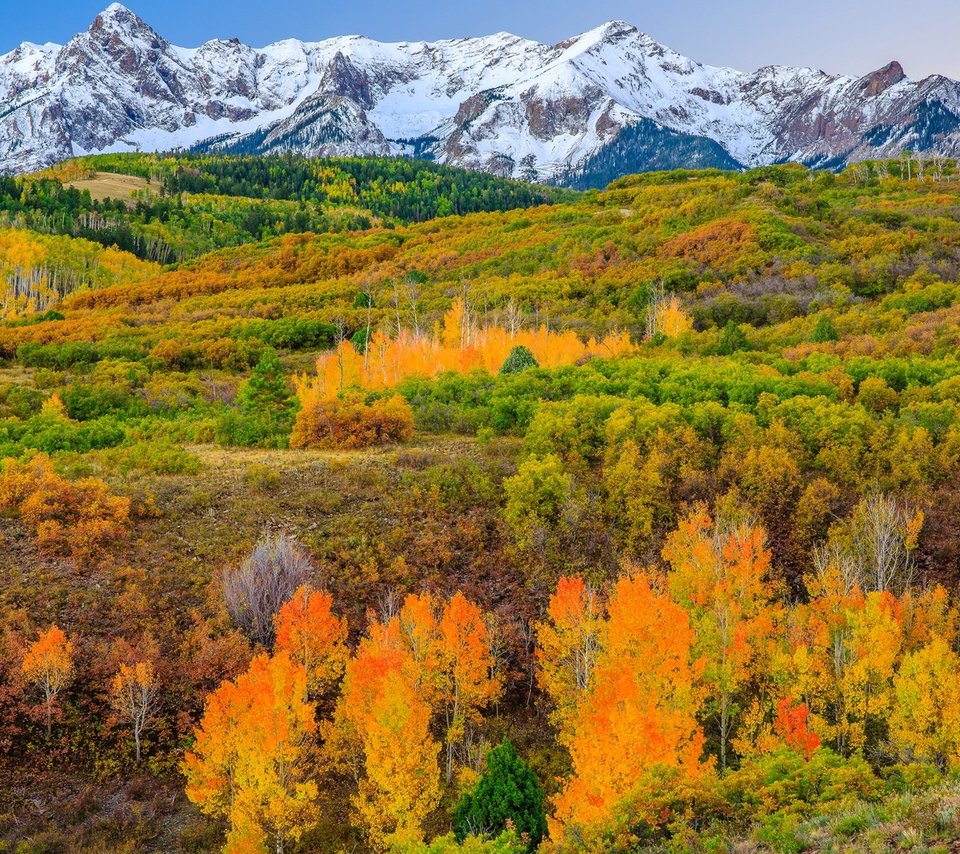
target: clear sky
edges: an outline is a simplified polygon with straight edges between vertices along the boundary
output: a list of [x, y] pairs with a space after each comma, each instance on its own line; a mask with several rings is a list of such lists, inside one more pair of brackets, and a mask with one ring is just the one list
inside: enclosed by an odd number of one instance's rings
[[[212, 37], [237, 38], [256, 47], [289, 36], [315, 41], [329, 36], [360, 33], [380, 40], [401, 41], [479, 35], [503, 30], [552, 43], [613, 19], [626, 20], [685, 55], [702, 62], [747, 70], [773, 63], [819, 67], [833, 73], [862, 74], [882, 66], [892, 59], [900, 60], [911, 78], [939, 72], [960, 80], [960, 0], [868, 0], [669, 0], [384, 0], [131, 0], [125, 3], [169, 40], [182, 46], [195, 46]], [[62, 43], [87, 26], [109, 0], [0, 0], [0, 54], [25, 41]]]

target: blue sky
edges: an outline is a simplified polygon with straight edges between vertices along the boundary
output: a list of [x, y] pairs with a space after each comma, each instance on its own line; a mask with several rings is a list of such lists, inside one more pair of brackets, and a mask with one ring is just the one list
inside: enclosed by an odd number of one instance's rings
[[[916, 5], [897, 0], [816, 0], [788, 3], [773, 0], [658, 0], [484, 0], [466, 3], [461, 0], [312, 0], [130, 0], [126, 4], [169, 40], [184, 46], [195, 46], [212, 37], [235, 37], [258, 46], [289, 36], [312, 40], [356, 32], [384, 40], [417, 40], [482, 34], [504, 30], [551, 43], [615, 18], [626, 20], [684, 54], [703, 62], [728, 65], [746, 70], [773, 63], [816, 66], [830, 72], [862, 74], [898, 58], [912, 78], [938, 72], [960, 79], [960, 53], [955, 46], [960, 25], [959, 0], [924, 0]], [[0, 52], [7, 52], [23, 40], [63, 42], [87, 26], [109, 0], [0, 0], [3, 9], [0, 27]]]

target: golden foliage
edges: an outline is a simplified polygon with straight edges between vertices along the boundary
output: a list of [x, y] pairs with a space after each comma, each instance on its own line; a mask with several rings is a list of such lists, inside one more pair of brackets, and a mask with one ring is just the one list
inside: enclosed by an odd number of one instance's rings
[[0, 510], [14, 510], [33, 532], [39, 547], [45, 552], [57, 555], [68, 554], [78, 561], [97, 557], [110, 543], [127, 537], [130, 521], [130, 499], [112, 495], [104, 482], [94, 477], [71, 481], [56, 474], [48, 457], [39, 453], [28, 463], [20, 463], [12, 459], [6, 460], [0, 473]]
[[301, 404], [290, 439], [292, 448], [357, 449], [404, 442], [412, 438], [414, 431], [414, 417], [409, 405], [399, 394], [367, 403], [353, 393], [340, 397], [320, 395], [314, 386], [301, 384], [299, 388]]
[[[692, 658], [695, 636], [686, 612], [665, 594], [655, 591], [644, 572], [620, 579], [609, 602], [605, 646], [598, 658], [594, 679], [578, 704], [569, 741], [573, 773], [555, 799], [555, 818], [550, 831], [554, 838], [609, 821], [616, 806], [655, 769], [677, 769], [687, 779], [701, 775], [704, 738], [697, 721], [700, 699], [697, 683], [702, 666]], [[659, 817], [647, 817], [654, 825]]]
[[266, 845], [281, 851], [284, 841], [296, 841], [317, 819], [317, 786], [312, 778], [309, 757], [316, 725], [314, 705], [306, 701], [307, 672], [284, 651], [271, 658], [261, 654], [253, 659], [248, 670], [234, 681], [225, 681], [207, 700], [203, 718], [195, 734], [194, 748], [185, 755], [183, 771], [187, 778], [187, 796], [207, 814], [227, 819], [230, 827], [225, 850], [236, 854], [267, 850]]

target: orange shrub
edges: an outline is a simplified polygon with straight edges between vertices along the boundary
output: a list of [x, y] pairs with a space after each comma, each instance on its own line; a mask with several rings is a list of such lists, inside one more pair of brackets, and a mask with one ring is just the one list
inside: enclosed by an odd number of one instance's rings
[[49, 554], [61, 555], [68, 554], [77, 560], [96, 557], [109, 543], [126, 537], [130, 521], [130, 499], [110, 494], [107, 484], [95, 477], [71, 482], [54, 472], [50, 459], [41, 453], [25, 464], [12, 459], [6, 460], [0, 472], [0, 511], [14, 511], [32, 531], [41, 550]]
[[314, 394], [304, 401], [295, 423], [290, 441], [291, 447], [297, 448], [356, 449], [408, 441], [414, 433], [413, 413], [408, 403], [399, 395], [367, 403], [359, 396], [334, 397], [330, 398]]

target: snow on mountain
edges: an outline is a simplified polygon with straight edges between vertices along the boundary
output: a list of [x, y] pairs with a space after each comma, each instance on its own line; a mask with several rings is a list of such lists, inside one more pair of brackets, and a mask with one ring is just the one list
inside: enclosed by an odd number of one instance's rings
[[669, 165], [756, 165], [791, 160], [827, 167], [869, 157], [895, 155], [905, 148], [954, 155], [960, 152], [960, 84], [940, 76], [911, 82], [896, 62], [862, 78], [834, 76], [808, 68], [766, 67], [750, 73], [700, 64], [675, 52], [625, 22], [612, 22], [553, 46], [502, 33], [480, 38], [388, 44], [353, 35], [312, 43], [290, 39], [257, 50], [234, 40], [213, 40], [197, 48], [174, 47], [127, 7], [114, 3], [64, 46], [25, 44], [0, 58], [0, 172], [26, 172], [77, 154], [105, 151], [199, 148], [251, 152], [299, 151], [314, 156], [342, 154], [431, 156], [442, 162], [528, 179], [569, 181]]

